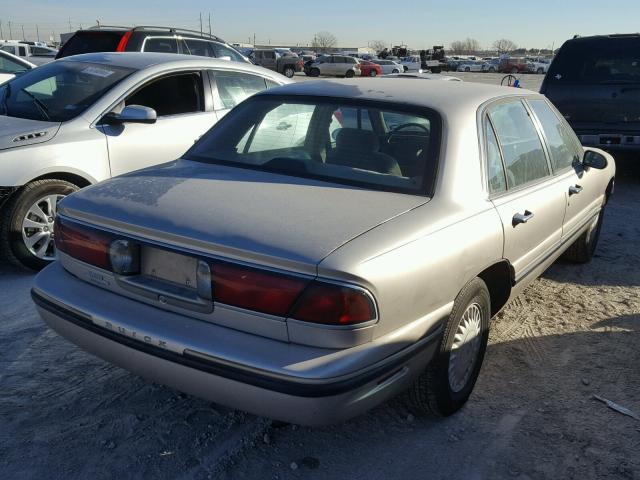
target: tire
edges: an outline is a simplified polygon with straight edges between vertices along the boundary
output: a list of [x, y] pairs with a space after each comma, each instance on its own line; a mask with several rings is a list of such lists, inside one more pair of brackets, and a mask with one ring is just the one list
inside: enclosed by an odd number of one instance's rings
[[312, 68], [309, 73], [310, 76], [313, 77], [319, 77], [320, 75], [320, 70], [317, 68]]
[[465, 70], [465, 72], [470, 72], [470, 68], [468, 67], [466, 67]]
[[566, 260], [576, 263], [586, 263], [591, 260], [596, 250], [604, 217], [605, 208], [603, 205], [598, 216], [591, 223], [586, 231], [582, 233], [570, 247], [564, 252], [563, 257]]
[[408, 72], [408, 67], [404, 66], [403, 65], [403, 69], [405, 73]]
[[496, 71], [497, 70], [493, 67], [489, 67], [489, 72], [491, 73], [495, 73]]
[[377, 71], [372, 69], [371, 71], [370, 69], [369, 76], [372, 77], [376, 77], [377, 75]]
[[[1, 216], [0, 247], [10, 261], [19, 266], [23, 266], [35, 270], [40, 270], [53, 261], [53, 221], [56, 209], [50, 210], [48, 206], [54, 204], [54, 197], [58, 201], [64, 197], [78, 190], [79, 187], [66, 181], [54, 179], [46, 179], [32, 182], [24, 186], [11, 197], [3, 209]], [[42, 213], [47, 214], [47, 219], [29, 212], [38, 202], [41, 206]], [[29, 247], [26, 242], [28, 238], [32, 238], [38, 234], [42, 238]], [[33, 225], [42, 224], [41, 228], [23, 228], [23, 222], [30, 221]], [[44, 200], [49, 196], [49, 204]], [[39, 257], [38, 252], [43, 252]]]
[[400, 73], [398, 69], [393, 69], [392, 72], [392, 74], [398, 74]]
[[[409, 389], [409, 401], [416, 413], [438, 416], [448, 416], [459, 410], [467, 401], [478, 377], [486, 349], [488, 338], [491, 307], [489, 293], [485, 283], [480, 278], [476, 278], [463, 288], [456, 298], [453, 308], [445, 327], [438, 350], [430, 363]], [[463, 347], [453, 348], [454, 342], [459, 342], [461, 338], [455, 339], [465, 316], [470, 314], [477, 322], [471, 322], [477, 326], [466, 331], [477, 333], [472, 341], [465, 342]], [[461, 378], [459, 368], [457, 376], [451, 373], [457, 370], [452, 367], [458, 359], [458, 366], [467, 364], [467, 368]], [[470, 355], [469, 360], [463, 357]]]
[[355, 74], [354, 73], [352, 70], [348, 70], [345, 75], [346, 78], [353, 78]]
[[287, 78], [291, 78], [293, 77], [295, 73], [295, 69], [293, 66], [287, 65], [284, 69], [284, 74]]
[[516, 74], [518, 73], [518, 69], [514, 67], [515, 68], [512, 68], [510, 73], [512, 74]]
[[542, 74], [544, 73], [544, 69], [541, 67], [537, 69], [536, 73], [538, 74]]

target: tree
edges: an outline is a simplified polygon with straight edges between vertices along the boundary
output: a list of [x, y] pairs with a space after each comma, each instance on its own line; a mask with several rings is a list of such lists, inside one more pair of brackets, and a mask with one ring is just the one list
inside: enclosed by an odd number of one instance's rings
[[335, 36], [331, 33], [327, 31], [322, 31], [315, 34], [312, 44], [312, 47], [316, 50], [325, 53], [327, 52], [327, 50], [333, 47], [337, 44], [337, 40]]
[[499, 55], [508, 54], [515, 50], [517, 46], [514, 42], [508, 39], [501, 39], [493, 42], [493, 48]]
[[387, 47], [387, 42], [380, 40], [375, 40], [370, 42], [369, 41], [370, 48], [374, 50], [377, 53], [383, 50]]
[[450, 46], [450, 50], [455, 54], [471, 54], [476, 53], [480, 50], [480, 46], [479, 42], [475, 39], [471, 38], [466, 39], [461, 41], [455, 41], [451, 42]]

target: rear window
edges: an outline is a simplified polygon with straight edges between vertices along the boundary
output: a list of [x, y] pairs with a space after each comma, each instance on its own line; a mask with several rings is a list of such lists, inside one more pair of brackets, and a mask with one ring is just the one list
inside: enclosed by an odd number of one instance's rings
[[115, 51], [121, 39], [126, 32], [124, 31], [111, 32], [105, 31], [87, 31], [85, 32], [78, 32], [69, 39], [63, 46], [57, 56], [59, 58], [80, 54], [98, 52], [108, 52]]
[[555, 84], [600, 84], [615, 83], [640, 83], [640, 37], [628, 37], [626, 38], [597, 38], [572, 41], [565, 43], [552, 63], [546, 81]]
[[192, 160], [276, 172], [292, 176], [313, 178], [379, 190], [431, 195], [435, 179], [440, 138], [440, 117], [433, 111], [426, 109], [416, 110], [401, 106], [348, 100], [265, 97], [258, 96], [241, 103], [199, 141], [185, 156]]

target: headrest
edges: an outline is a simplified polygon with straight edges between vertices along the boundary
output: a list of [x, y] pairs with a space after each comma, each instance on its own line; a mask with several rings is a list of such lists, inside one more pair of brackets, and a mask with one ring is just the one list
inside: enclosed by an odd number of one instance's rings
[[379, 145], [379, 141], [375, 134], [370, 131], [351, 128], [344, 128], [340, 129], [336, 138], [336, 149], [355, 150], [366, 152], [373, 152], [378, 151]]

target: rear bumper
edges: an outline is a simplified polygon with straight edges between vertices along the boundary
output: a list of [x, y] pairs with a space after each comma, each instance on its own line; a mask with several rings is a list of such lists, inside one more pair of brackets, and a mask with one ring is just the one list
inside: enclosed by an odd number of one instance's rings
[[[32, 291], [33, 299], [41, 316], [50, 327], [67, 339], [87, 351], [136, 374], [202, 398], [259, 415], [299, 424], [315, 425], [339, 422], [359, 414], [388, 399], [407, 387], [424, 368], [433, 356], [440, 338], [441, 328], [437, 328], [417, 342], [377, 362], [345, 375], [329, 378], [312, 378], [279, 374], [187, 349], [178, 352], [159, 347], [151, 337], [132, 338], [97, 324], [91, 314], [66, 305], [63, 300], [53, 297], [37, 284]], [[296, 348], [278, 341], [282, 348]], [[155, 309], [149, 309], [152, 316]]]

